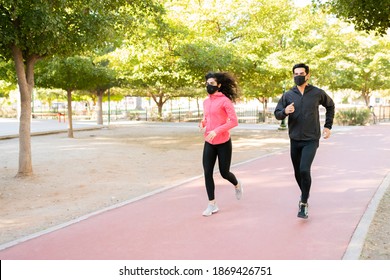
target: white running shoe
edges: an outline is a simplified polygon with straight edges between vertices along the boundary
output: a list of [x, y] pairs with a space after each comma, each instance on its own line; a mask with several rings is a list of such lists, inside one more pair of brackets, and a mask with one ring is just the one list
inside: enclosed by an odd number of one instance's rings
[[238, 181], [238, 183], [236, 187], [235, 188], [235, 193], [237, 200], [240, 200], [242, 196], [243, 192], [243, 187], [241, 181]]
[[208, 204], [208, 206], [204, 212], [203, 211], [203, 216], [210, 216], [214, 213], [217, 213], [219, 210], [216, 204], [212, 205], [214, 204]]

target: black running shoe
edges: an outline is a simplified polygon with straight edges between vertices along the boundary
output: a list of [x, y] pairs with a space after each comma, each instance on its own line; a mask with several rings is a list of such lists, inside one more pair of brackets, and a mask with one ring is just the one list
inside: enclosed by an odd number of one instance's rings
[[297, 217], [305, 219], [309, 218], [308, 217], [308, 205], [309, 204], [300, 202], [299, 207], [299, 211]]

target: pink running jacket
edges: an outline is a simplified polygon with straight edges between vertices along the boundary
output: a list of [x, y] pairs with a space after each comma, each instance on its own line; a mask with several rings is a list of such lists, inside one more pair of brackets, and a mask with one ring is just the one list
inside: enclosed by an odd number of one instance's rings
[[209, 134], [209, 132], [214, 130], [217, 134], [214, 139], [208, 142], [211, 144], [221, 144], [227, 142], [230, 138], [230, 134], [229, 130], [234, 127], [238, 125], [238, 121], [237, 117], [232, 101], [221, 92], [215, 92], [214, 94], [210, 94], [203, 102], [204, 117], [202, 121], [202, 124], [205, 129], [204, 138]]

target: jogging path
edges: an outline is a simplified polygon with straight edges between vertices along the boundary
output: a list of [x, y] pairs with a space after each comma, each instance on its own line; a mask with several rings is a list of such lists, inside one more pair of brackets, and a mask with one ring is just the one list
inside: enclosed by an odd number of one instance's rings
[[334, 133], [330, 139], [321, 141], [312, 169], [313, 184], [309, 204], [309, 216], [307, 220], [297, 218], [299, 194], [294, 178], [288, 150], [256, 159], [233, 166], [232, 170], [244, 185], [244, 194], [240, 201], [236, 200], [233, 187], [216, 174], [216, 197], [220, 211], [207, 218], [201, 215], [207, 203], [203, 177], [191, 178], [187, 182], [93, 214], [2, 247], [0, 260], [14, 259], [103, 260], [207, 260], [211, 259], [224, 260], [275, 260], [306, 259], [339, 260], [345, 258], [356, 258], [369, 224], [370, 209], [380, 198], [379, 194], [389, 184], [390, 160], [390, 125], [382, 124], [368, 127], [361, 127]]

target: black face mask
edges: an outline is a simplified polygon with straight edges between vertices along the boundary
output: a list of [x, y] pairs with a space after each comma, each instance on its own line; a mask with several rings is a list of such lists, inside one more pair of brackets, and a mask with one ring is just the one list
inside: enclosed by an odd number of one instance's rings
[[302, 85], [306, 82], [305, 77], [307, 76], [295, 76], [294, 79], [294, 81], [297, 86], [301, 86]]
[[209, 84], [207, 84], [206, 88], [208, 93], [211, 94], [215, 93], [219, 88], [218, 86], [214, 86]]

